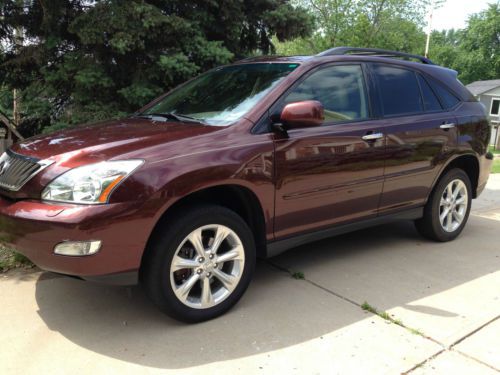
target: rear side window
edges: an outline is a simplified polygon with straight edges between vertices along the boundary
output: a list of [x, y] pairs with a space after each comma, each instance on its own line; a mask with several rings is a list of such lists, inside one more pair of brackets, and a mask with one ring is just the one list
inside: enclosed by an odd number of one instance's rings
[[439, 111], [443, 109], [436, 95], [431, 88], [425, 79], [419, 74], [417, 74], [418, 79], [422, 93], [423, 102], [426, 111], [430, 112], [431, 111]]
[[443, 106], [447, 109], [451, 108], [458, 104], [460, 100], [458, 98], [442, 85], [433, 80], [430, 80], [429, 84], [433, 87], [432, 88], [436, 93], [440, 99]]
[[385, 116], [401, 115], [422, 112], [423, 108], [421, 99], [420, 90], [415, 73], [409, 70], [381, 65], [375, 65], [374, 68], [375, 77], [378, 84], [378, 91], [383, 112]]

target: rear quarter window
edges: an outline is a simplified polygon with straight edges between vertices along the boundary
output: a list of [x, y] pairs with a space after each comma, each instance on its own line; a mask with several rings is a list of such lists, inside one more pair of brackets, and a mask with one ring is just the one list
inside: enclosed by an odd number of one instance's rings
[[444, 108], [449, 109], [453, 107], [459, 103], [460, 101], [457, 97], [441, 84], [437, 82], [434, 80], [430, 79], [429, 82], [433, 90], [438, 96]]
[[419, 74], [417, 74], [418, 79], [422, 93], [422, 96], [424, 104], [425, 110], [429, 112], [435, 111], [439, 111], [443, 109], [438, 98], [424, 77]]

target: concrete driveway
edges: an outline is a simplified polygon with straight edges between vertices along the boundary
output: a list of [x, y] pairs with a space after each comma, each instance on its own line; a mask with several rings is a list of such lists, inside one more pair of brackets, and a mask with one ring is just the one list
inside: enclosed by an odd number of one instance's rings
[[[253, 283], [239, 304], [226, 315], [216, 320], [196, 325], [181, 324], [159, 313], [138, 288], [109, 287], [38, 272], [4, 274], [0, 279], [0, 374], [89, 373], [180, 373], [199, 374], [223, 373], [294, 374], [377, 373], [498, 374], [500, 367], [500, 175], [492, 175], [486, 191], [474, 204], [468, 225], [459, 239], [451, 243], [440, 244], [427, 241], [418, 236], [411, 223], [397, 223], [364, 230], [300, 247], [267, 262], [259, 262]], [[286, 271], [304, 273], [305, 280], [296, 280]], [[380, 316], [362, 309], [363, 303], [366, 309], [379, 311]]]

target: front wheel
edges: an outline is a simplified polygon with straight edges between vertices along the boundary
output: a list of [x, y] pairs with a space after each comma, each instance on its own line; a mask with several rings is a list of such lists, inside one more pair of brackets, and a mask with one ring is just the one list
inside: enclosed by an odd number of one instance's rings
[[148, 295], [164, 312], [176, 319], [188, 322], [198, 322], [214, 318], [222, 314], [232, 307], [241, 297], [249, 284], [255, 267], [255, 247], [252, 233], [244, 221], [235, 212], [219, 206], [205, 206], [190, 209], [179, 217], [172, 218], [173, 224], [167, 225], [162, 233], [155, 238], [148, 252], [142, 271], [142, 281]]
[[420, 234], [432, 240], [443, 242], [455, 239], [462, 231], [467, 221], [470, 212], [471, 204], [472, 192], [470, 180], [467, 174], [462, 169], [452, 169], [445, 174], [440, 180], [431, 194], [427, 203], [424, 209], [424, 216], [420, 219], [415, 221], [416, 227]]

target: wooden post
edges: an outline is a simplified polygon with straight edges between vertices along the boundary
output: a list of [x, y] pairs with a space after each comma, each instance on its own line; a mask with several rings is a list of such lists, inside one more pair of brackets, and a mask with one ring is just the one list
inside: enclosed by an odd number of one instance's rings
[[21, 121], [20, 108], [20, 100], [17, 94], [18, 90], [17, 89], [13, 89], [13, 122], [16, 127], [20, 126]]
[[[18, 90], [13, 88], [13, 122], [16, 127], [20, 125], [21, 121], [21, 102]], [[16, 27], [14, 31], [14, 36], [15, 50], [18, 55], [23, 45], [23, 31], [21, 27]], [[24, 0], [18, 0], [16, 5], [19, 6], [24, 7]]]
[[498, 123], [496, 127], [496, 132], [495, 139], [494, 150], [500, 150], [500, 138], [499, 134], [500, 128], [500, 123]]

